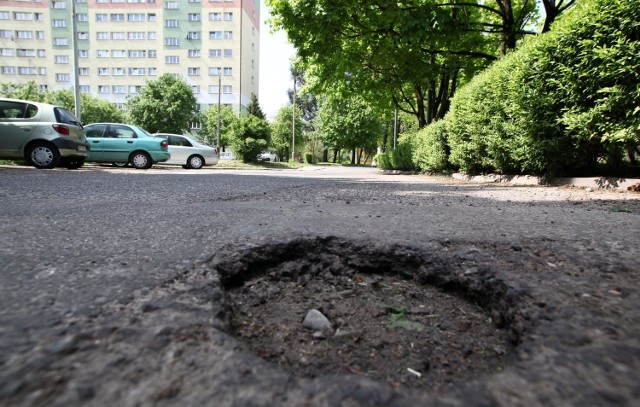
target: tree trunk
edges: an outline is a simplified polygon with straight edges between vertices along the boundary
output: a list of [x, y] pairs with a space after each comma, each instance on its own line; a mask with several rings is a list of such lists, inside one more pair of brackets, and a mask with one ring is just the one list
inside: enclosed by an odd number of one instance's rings
[[322, 162], [328, 162], [328, 147], [324, 147], [323, 149], [322, 158]]
[[502, 23], [502, 31], [500, 43], [500, 55], [506, 55], [507, 51], [516, 48], [516, 31], [515, 22], [511, 0], [496, 0], [501, 13]]
[[[435, 85], [432, 80], [427, 91], [427, 95], [426, 118], [426, 125], [428, 125], [432, 122], [434, 118], [435, 100]], [[419, 127], [422, 128], [424, 127]]]
[[543, 26], [542, 33], [548, 32], [550, 29], [552, 24], [558, 16], [575, 2], [575, 0], [568, 0], [566, 4], [563, 7], [564, 0], [542, 0], [545, 10], [546, 18]]
[[427, 123], [425, 116], [425, 104], [424, 95], [421, 86], [416, 86], [415, 88], [417, 109], [416, 114], [418, 120], [419, 130], [425, 127]]
[[337, 161], [339, 150], [340, 149], [334, 149], [333, 163], [336, 163]]
[[351, 165], [355, 165], [356, 163], [356, 148], [353, 148], [351, 154]]

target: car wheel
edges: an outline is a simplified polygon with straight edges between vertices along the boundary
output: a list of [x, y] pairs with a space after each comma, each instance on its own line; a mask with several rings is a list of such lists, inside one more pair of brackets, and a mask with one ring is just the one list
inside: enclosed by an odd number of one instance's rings
[[84, 159], [77, 159], [75, 160], [69, 160], [64, 163], [64, 166], [68, 169], [78, 169], [82, 167], [85, 161]]
[[193, 169], [201, 169], [204, 163], [203, 160], [200, 156], [195, 155], [190, 157], [189, 158], [187, 162], [187, 167]]
[[27, 161], [37, 168], [42, 169], [50, 169], [56, 167], [60, 162], [61, 158], [57, 148], [48, 143], [33, 143], [28, 149], [26, 156]]
[[152, 164], [151, 158], [148, 153], [142, 151], [138, 151], [133, 153], [130, 157], [130, 163], [134, 168], [139, 169], [147, 169], [151, 167], [153, 163]]
[[112, 165], [116, 167], [127, 167], [129, 164], [126, 162], [113, 162]]

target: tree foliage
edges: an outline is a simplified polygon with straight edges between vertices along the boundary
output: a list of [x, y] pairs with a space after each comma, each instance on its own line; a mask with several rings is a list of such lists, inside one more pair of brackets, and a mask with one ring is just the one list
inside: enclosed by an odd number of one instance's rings
[[258, 155], [268, 147], [270, 139], [270, 130], [269, 123], [265, 120], [252, 115], [237, 120], [232, 126], [232, 138], [231, 145], [236, 155], [244, 162], [256, 162]]
[[[218, 115], [218, 105], [212, 105], [204, 112], [202, 120], [202, 129], [200, 133], [201, 136], [205, 142], [210, 145], [217, 145]], [[220, 106], [220, 129], [221, 147], [224, 151], [230, 145], [233, 137], [232, 132], [233, 127], [239, 119], [236, 114], [230, 106]]]
[[248, 115], [252, 115], [260, 119], [266, 119], [266, 117], [259, 104], [258, 98], [257, 95], [256, 95], [252, 93], [249, 105], [247, 107], [247, 111]]
[[152, 133], [161, 132], [176, 133], [180, 134], [189, 131], [191, 123], [198, 120], [199, 113], [197, 101], [192, 92], [191, 86], [182, 78], [166, 73], [154, 80], [146, 82], [139, 94], [127, 100], [127, 110], [132, 121]]
[[[281, 108], [277, 113], [275, 118], [271, 123], [271, 146], [282, 161], [287, 160], [290, 154], [290, 149], [292, 142], [293, 120], [294, 120], [293, 111], [293, 107], [290, 105]], [[296, 107], [295, 122], [295, 132], [296, 146], [303, 146], [303, 136], [306, 124], [302, 119], [303, 115], [302, 111]]]

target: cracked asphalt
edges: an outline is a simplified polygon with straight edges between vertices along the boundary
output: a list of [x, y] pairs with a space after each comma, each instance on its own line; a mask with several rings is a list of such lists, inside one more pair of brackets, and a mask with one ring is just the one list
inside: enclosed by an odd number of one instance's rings
[[[640, 265], [640, 194], [561, 187], [534, 187], [466, 183], [443, 177], [382, 175], [375, 168], [307, 167], [297, 170], [238, 171], [211, 169], [197, 171], [157, 167], [147, 171], [91, 166], [74, 171], [0, 166], [0, 405], [96, 405], [327, 406], [414, 405], [457, 406], [638, 405], [640, 401]], [[225, 281], [286, 261], [309, 261], [305, 253], [326, 251], [343, 257], [357, 269], [388, 268], [410, 278], [481, 304], [500, 328], [510, 331], [516, 355], [502, 371], [458, 383], [453, 389], [438, 393], [395, 386], [356, 375], [297, 377], [248, 352], [245, 344], [230, 333]]]

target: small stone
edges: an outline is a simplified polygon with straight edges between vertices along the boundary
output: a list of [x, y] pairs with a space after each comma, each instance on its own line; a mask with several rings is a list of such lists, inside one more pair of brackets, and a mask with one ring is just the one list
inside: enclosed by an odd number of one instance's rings
[[306, 315], [303, 321], [303, 326], [314, 331], [319, 332], [328, 332], [332, 331], [332, 325], [326, 316], [316, 309], [310, 309]]

